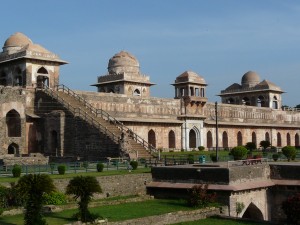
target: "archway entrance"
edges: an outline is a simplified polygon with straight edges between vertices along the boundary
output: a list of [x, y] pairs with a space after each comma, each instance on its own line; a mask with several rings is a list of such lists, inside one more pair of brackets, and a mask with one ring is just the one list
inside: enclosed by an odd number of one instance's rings
[[168, 138], [169, 140], [169, 148], [175, 148], [175, 134], [173, 130], [172, 129], [169, 133], [168, 137], [169, 136], [169, 138]]
[[197, 147], [196, 144], [196, 132], [192, 129], [191, 131], [190, 129], [189, 136], [189, 148], [196, 148]]
[[212, 148], [213, 144], [212, 134], [211, 131], [208, 131], [207, 134], [207, 148]]
[[15, 143], [13, 143], [9, 145], [7, 151], [7, 153], [15, 156], [19, 156], [19, 146]]
[[222, 137], [223, 148], [228, 148], [228, 136], [227, 132], [224, 131]]
[[258, 220], [264, 220], [263, 215], [261, 211], [255, 204], [251, 203], [250, 204], [244, 213], [242, 217], [243, 218]]
[[155, 132], [151, 129], [148, 133], [148, 143], [152, 145], [154, 147], [156, 147], [156, 141]]

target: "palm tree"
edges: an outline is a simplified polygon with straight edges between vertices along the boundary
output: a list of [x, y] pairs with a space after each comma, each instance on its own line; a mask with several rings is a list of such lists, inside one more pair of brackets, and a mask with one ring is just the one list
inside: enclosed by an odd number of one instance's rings
[[52, 180], [49, 175], [43, 174], [30, 174], [24, 176], [20, 178], [16, 187], [18, 191], [26, 200], [26, 204], [25, 208], [26, 210], [24, 218], [24, 225], [45, 225], [46, 221], [43, 218], [42, 211], [41, 213], [43, 202], [43, 193], [49, 193], [55, 190], [55, 187]]
[[79, 208], [79, 217], [82, 222], [88, 222], [92, 220], [93, 220], [92, 216], [88, 209], [88, 205], [91, 200], [94, 193], [102, 193], [102, 190], [98, 182], [95, 177], [89, 176], [78, 176], [71, 179], [66, 189], [66, 194], [73, 195], [74, 195], [74, 199], [76, 200], [80, 197], [80, 201], [78, 202]]

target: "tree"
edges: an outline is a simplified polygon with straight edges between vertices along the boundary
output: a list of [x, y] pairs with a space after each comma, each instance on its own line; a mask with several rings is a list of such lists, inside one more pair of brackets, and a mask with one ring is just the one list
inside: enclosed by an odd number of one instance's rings
[[256, 144], [252, 142], [247, 142], [245, 146], [248, 150], [252, 151], [256, 149]]
[[247, 154], [248, 150], [247, 151], [246, 147], [242, 146], [237, 146], [233, 148], [230, 153], [231, 153], [231, 154], [234, 158], [234, 160], [240, 160], [244, 158]]
[[52, 180], [49, 175], [43, 174], [30, 174], [24, 176], [20, 178], [16, 187], [18, 191], [26, 200], [26, 204], [25, 208], [26, 210], [24, 218], [25, 225], [45, 225], [46, 222], [42, 215], [43, 195], [45, 193], [50, 193], [55, 190], [55, 187]]
[[296, 148], [293, 146], [286, 146], [282, 148], [282, 152], [287, 158], [289, 162], [291, 159], [295, 159], [296, 155]]
[[98, 182], [95, 177], [89, 176], [77, 176], [72, 179], [67, 186], [66, 190], [66, 194], [73, 195], [74, 195], [74, 199], [76, 200], [80, 197], [80, 201], [78, 203], [79, 208], [79, 212], [78, 216], [81, 221], [84, 222], [89, 222], [93, 220], [94, 219], [88, 209], [88, 205], [91, 200], [94, 193], [102, 193], [102, 190]]
[[264, 150], [271, 146], [271, 145], [270, 141], [266, 140], [264, 140], [260, 142], [260, 145]]
[[294, 196], [292, 196], [290, 197], [282, 203], [282, 208], [287, 217], [287, 220], [288, 224], [299, 224], [300, 218], [300, 193], [298, 193]]

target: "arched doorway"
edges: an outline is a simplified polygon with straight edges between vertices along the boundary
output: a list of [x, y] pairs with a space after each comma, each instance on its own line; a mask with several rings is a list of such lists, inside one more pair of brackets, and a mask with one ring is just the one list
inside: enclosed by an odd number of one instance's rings
[[242, 146], [243, 144], [242, 133], [239, 131], [237, 135], [237, 146]]
[[51, 154], [52, 155], [58, 156], [58, 135], [57, 131], [53, 130], [51, 133], [51, 138], [50, 142]]
[[155, 132], [151, 129], [148, 133], [148, 143], [154, 147], [156, 147], [156, 137]]
[[133, 91], [133, 96], [141, 96], [140, 91], [139, 89], [135, 89], [134, 93]]
[[196, 133], [192, 128], [189, 133], [189, 148], [194, 148], [198, 147], [195, 145], [197, 144], [196, 141]]
[[266, 132], [265, 135], [265, 140], [270, 142], [270, 137], [269, 132]]
[[168, 135], [169, 144], [169, 148], [176, 148], [175, 139], [175, 132], [172, 130], [171, 130]]
[[281, 147], [282, 145], [281, 139], [281, 135], [278, 131], [277, 136], [277, 147]]
[[297, 134], [299, 133], [295, 134], [295, 145], [296, 147], [300, 146], [299, 141], [299, 134]]
[[257, 99], [257, 107], [264, 107], [265, 103], [264, 98], [263, 96], [259, 96]]
[[40, 88], [49, 87], [49, 78], [48, 71], [43, 67], [41, 67], [37, 72], [37, 87]]
[[15, 143], [13, 143], [9, 145], [7, 151], [7, 153], [15, 156], [19, 156], [19, 146]]
[[290, 146], [291, 146], [291, 138], [289, 133], [288, 132], [286, 137], [287, 139], [287, 145]]
[[213, 146], [213, 140], [211, 131], [208, 131], [207, 134], [207, 148], [212, 148]]
[[6, 114], [6, 118], [7, 132], [8, 137], [21, 137], [21, 121], [20, 114], [15, 110], [11, 110]]
[[256, 134], [255, 132], [252, 132], [252, 144], [253, 142], [256, 146], [257, 145], [257, 141]]
[[223, 148], [228, 148], [228, 136], [227, 132], [224, 131], [222, 135], [222, 138]]
[[243, 218], [251, 219], [256, 220], [264, 220], [263, 215], [261, 211], [255, 204], [251, 203], [250, 204], [244, 213], [242, 217]]
[[272, 105], [273, 110], [274, 109], [278, 109], [278, 101], [276, 96], [274, 96], [273, 98]]

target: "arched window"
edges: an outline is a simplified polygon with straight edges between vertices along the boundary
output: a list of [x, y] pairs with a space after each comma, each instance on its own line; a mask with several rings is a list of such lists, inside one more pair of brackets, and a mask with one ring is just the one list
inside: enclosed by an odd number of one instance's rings
[[171, 130], [168, 135], [169, 144], [169, 148], [176, 148], [175, 137], [175, 132], [172, 130]]
[[207, 148], [212, 148], [213, 146], [213, 140], [211, 131], [208, 131], [207, 134]]
[[196, 144], [196, 133], [192, 128], [189, 133], [189, 148], [196, 148], [197, 147]]
[[300, 146], [299, 142], [300, 142], [299, 138], [299, 134], [297, 134], [299, 133], [295, 134], [295, 146], [298, 147]]
[[39, 74], [48, 74], [48, 71], [43, 67], [42, 67], [36, 72]]
[[239, 131], [237, 135], [237, 146], [242, 146], [243, 144], [242, 135], [243, 134]]
[[141, 94], [140, 95], [140, 90], [136, 89], [135, 90], [133, 93], [133, 96], [140, 96]]
[[20, 114], [15, 110], [11, 110], [6, 114], [6, 118], [7, 132], [8, 137], [21, 137], [21, 123]]
[[154, 147], [156, 147], [156, 137], [155, 132], [151, 129], [148, 133], [148, 143], [150, 144]]
[[0, 85], [6, 86], [7, 84], [7, 76], [5, 72], [1, 72], [0, 77]]
[[245, 105], [250, 105], [250, 101], [248, 97], [244, 97], [242, 100], [242, 104]]
[[49, 87], [49, 82], [48, 71], [43, 67], [41, 67], [37, 72], [37, 87], [40, 88], [44, 88], [45, 86]]
[[264, 98], [263, 96], [259, 96], [257, 99], [257, 106], [260, 107], [264, 107], [265, 103]]
[[291, 146], [291, 138], [289, 133], [288, 132], [286, 137], [287, 141], [287, 145], [290, 146]]
[[228, 136], [227, 132], [224, 131], [222, 135], [222, 138], [223, 148], [228, 148]]
[[7, 153], [15, 156], [19, 156], [19, 146], [15, 143], [13, 143], [9, 145], [7, 151]]
[[278, 101], [276, 96], [274, 96], [273, 98], [272, 105], [273, 110], [274, 109], [278, 109]]
[[256, 133], [254, 132], [252, 132], [252, 144], [253, 142], [256, 146], [257, 144]]
[[269, 132], [266, 132], [265, 135], [265, 140], [270, 142], [270, 137]]
[[281, 135], [278, 131], [277, 136], [277, 147], [281, 147], [282, 145], [281, 139]]

